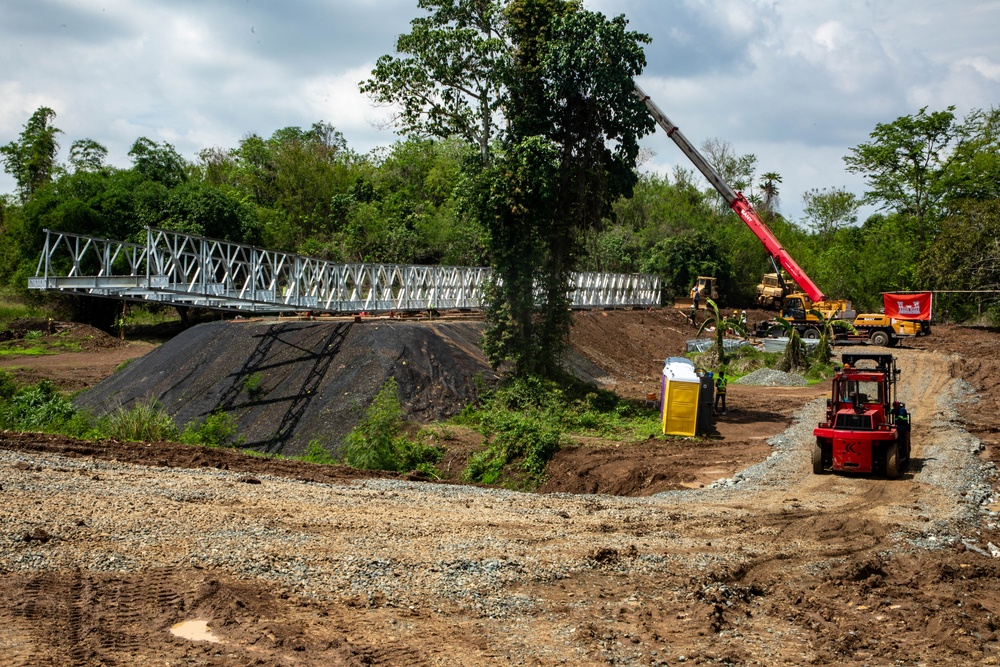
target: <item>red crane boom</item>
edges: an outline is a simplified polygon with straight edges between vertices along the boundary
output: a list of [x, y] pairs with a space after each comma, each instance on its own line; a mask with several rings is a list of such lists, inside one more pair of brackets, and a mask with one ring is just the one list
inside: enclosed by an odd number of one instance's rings
[[720, 194], [732, 209], [760, 240], [773, 261], [777, 261], [810, 298], [813, 302], [824, 301], [825, 295], [791, 257], [742, 193], [736, 191], [726, 183], [718, 173], [682, 134], [677, 126], [672, 123], [663, 112], [639, 86], [635, 85], [634, 92], [644, 102], [653, 118]]

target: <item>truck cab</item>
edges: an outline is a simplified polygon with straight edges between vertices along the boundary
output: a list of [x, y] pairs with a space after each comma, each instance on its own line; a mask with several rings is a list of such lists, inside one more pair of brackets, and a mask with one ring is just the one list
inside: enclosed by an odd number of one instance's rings
[[791, 284], [791, 278], [785, 274], [781, 276], [777, 273], [767, 273], [762, 276], [761, 282], [757, 285], [756, 290], [757, 296], [756, 300], [758, 305], [765, 308], [772, 308], [782, 304], [787, 291], [785, 286]]
[[814, 430], [813, 473], [820, 474], [828, 470], [840, 472], [864, 473], [883, 472], [887, 478], [894, 479], [905, 469], [910, 457], [910, 417], [905, 411], [905, 406], [896, 400], [895, 388], [899, 373], [891, 354], [843, 354], [843, 368], [833, 379], [831, 396], [828, 400], [826, 418]]

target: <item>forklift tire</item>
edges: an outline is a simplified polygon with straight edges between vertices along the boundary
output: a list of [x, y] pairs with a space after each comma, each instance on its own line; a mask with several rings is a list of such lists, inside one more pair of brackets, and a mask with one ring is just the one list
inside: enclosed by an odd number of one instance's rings
[[887, 449], [885, 467], [885, 475], [887, 479], [898, 479], [900, 473], [899, 460], [899, 448], [898, 443], [893, 442]]
[[824, 470], [823, 459], [823, 449], [819, 441], [817, 439], [812, 452], [812, 456], [813, 474], [823, 474]]
[[891, 339], [888, 333], [884, 331], [879, 330], [871, 333], [869, 339], [872, 345], [885, 347], [889, 346], [889, 342]]
[[811, 340], [818, 340], [820, 337], [820, 333], [818, 329], [814, 328], [809, 328], [804, 331], [802, 336], [804, 339]]

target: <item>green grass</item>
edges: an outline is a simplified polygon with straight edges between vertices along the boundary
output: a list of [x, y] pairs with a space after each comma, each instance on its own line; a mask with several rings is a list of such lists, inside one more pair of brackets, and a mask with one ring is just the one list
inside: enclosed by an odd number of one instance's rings
[[23, 348], [21, 347], [9, 347], [5, 346], [0, 348], [0, 356], [39, 356], [58, 353], [42, 346], [35, 346]]
[[34, 341], [29, 344], [22, 341], [8, 341], [0, 344], [0, 356], [39, 356], [69, 352], [82, 352], [82, 347], [77, 341], [45, 339], [29, 339], [24, 339]]
[[143, 442], [151, 442], [169, 440], [175, 440], [178, 436], [178, 430], [175, 423], [156, 401], [151, 399], [135, 403], [129, 410], [119, 407], [99, 422], [98, 427], [105, 436], [120, 440]]
[[54, 317], [54, 312], [44, 306], [29, 303], [8, 289], [0, 290], [0, 329], [17, 320], [31, 318], [46, 318]]

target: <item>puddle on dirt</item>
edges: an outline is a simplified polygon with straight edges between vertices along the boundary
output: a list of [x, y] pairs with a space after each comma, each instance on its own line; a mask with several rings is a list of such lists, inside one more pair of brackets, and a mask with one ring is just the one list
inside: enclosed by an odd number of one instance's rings
[[208, 641], [214, 643], [221, 643], [221, 640], [211, 632], [207, 621], [199, 620], [191, 620], [178, 623], [171, 627], [171, 633], [176, 636], [193, 641]]

